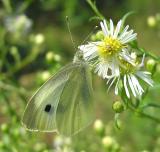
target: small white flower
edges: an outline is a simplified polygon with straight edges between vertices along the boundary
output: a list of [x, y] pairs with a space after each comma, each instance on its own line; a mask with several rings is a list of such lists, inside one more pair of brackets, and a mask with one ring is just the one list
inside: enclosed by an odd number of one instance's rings
[[32, 20], [28, 18], [25, 14], [20, 14], [22, 15], [10, 16], [6, 17], [4, 21], [4, 23], [8, 31], [12, 33], [19, 32], [22, 34], [25, 34], [29, 32], [31, 28], [32, 24]]
[[122, 65], [123, 64], [120, 70], [121, 73], [120, 76], [112, 78], [113, 79], [108, 79], [107, 85], [108, 84], [110, 84], [108, 88], [109, 90], [111, 86], [112, 86], [114, 82], [116, 82], [115, 87], [115, 93], [117, 96], [118, 92], [118, 85], [120, 81], [121, 80], [122, 80], [123, 86], [126, 94], [129, 99], [131, 96], [130, 92], [131, 93], [132, 93], [134, 97], [139, 98], [141, 97], [144, 91], [140, 83], [139, 84], [139, 79], [140, 79], [147, 83], [148, 85], [153, 86], [153, 80], [151, 78], [151, 73], [146, 71], [141, 71], [140, 69], [144, 64], [144, 55], [140, 64], [137, 64], [136, 58], [134, 58], [135, 64], [135, 66], [131, 64], [126, 62], [127, 61], [122, 61]]
[[112, 21], [110, 18], [110, 23], [108, 26], [105, 20], [102, 22], [100, 22], [100, 23], [104, 37], [105, 38], [100, 41], [94, 42], [89, 42], [88, 44], [79, 46], [79, 48], [83, 53], [84, 59], [92, 64], [96, 65], [95, 66], [95, 72], [100, 76], [103, 78], [114, 78], [112, 77], [117, 76], [120, 74], [119, 69], [119, 58], [121, 58], [130, 63], [133, 64], [132, 58], [131, 57], [128, 51], [129, 47], [127, 44], [132, 41], [136, 39], [136, 33], [133, 33], [133, 29], [128, 31], [129, 26], [127, 25], [122, 31], [122, 22], [121, 20], [118, 22], [116, 27], [115, 28]]

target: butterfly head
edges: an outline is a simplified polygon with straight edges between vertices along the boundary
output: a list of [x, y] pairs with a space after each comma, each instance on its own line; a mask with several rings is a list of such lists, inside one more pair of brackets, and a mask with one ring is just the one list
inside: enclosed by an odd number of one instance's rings
[[81, 62], [84, 61], [83, 55], [81, 51], [79, 49], [75, 54], [73, 59], [73, 63], [77, 62]]

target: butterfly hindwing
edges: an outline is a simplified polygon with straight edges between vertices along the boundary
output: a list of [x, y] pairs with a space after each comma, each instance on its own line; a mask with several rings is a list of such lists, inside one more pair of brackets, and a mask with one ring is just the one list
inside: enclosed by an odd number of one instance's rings
[[92, 92], [92, 85], [91, 74], [89, 70], [88, 66], [86, 63], [82, 63], [83, 65], [73, 70], [71, 74], [64, 87], [60, 97], [59, 102], [57, 109], [56, 119], [58, 131], [62, 134], [67, 135], [72, 135], [78, 132], [83, 128], [87, 126], [91, 121], [93, 117], [93, 111]]

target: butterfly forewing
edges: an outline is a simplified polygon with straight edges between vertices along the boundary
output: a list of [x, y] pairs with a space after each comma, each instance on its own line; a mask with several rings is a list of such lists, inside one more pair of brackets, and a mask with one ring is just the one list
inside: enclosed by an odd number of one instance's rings
[[75, 69], [80, 68], [78, 67], [82, 65], [79, 63], [73, 63], [68, 65], [63, 68], [56, 74], [45, 83], [35, 94], [31, 99], [28, 104], [24, 113], [23, 117], [22, 122], [27, 129], [37, 131], [55, 131], [57, 130], [56, 121], [56, 115], [57, 107], [59, 103], [61, 96], [62, 93], [67, 82], [71, 80], [70, 77]]
[[93, 118], [93, 109], [92, 90], [91, 74], [90, 72], [87, 64], [82, 62], [82, 66], [80, 66], [72, 71], [72, 72], [64, 87], [59, 100], [59, 104], [57, 110], [56, 119], [58, 131], [62, 134], [67, 135], [72, 135], [78, 132], [83, 128], [90, 124], [90, 123]]

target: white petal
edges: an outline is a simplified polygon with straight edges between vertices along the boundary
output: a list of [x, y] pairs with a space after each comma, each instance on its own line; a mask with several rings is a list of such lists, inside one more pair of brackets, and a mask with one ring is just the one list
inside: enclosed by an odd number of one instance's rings
[[126, 49], [122, 49], [122, 50], [123, 51], [118, 54], [126, 61], [134, 66], [136, 65], [135, 62], [135, 61], [131, 56]]
[[129, 30], [131, 31], [126, 31], [124, 35], [122, 37], [121, 35], [121, 40], [122, 40], [126, 39], [132, 35], [133, 31], [134, 30]]
[[124, 39], [121, 40], [122, 44], [123, 44], [127, 43], [136, 39], [137, 33], [133, 33], [135, 34], [129, 36]]
[[96, 65], [96, 69], [95, 72], [99, 74], [98, 75], [104, 78], [105, 80], [105, 78], [109, 79], [115, 77], [115, 76], [119, 76], [120, 74], [119, 68], [119, 64], [116, 59], [112, 58], [107, 58], [106, 60], [99, 58], [99, 64]]
[[110, 18], [110, 35], [113, 36], [114, 28], [113, 22]]
[[114, 57], [110, 59], [112, 60], [108, 62], [110, 62], [110, 66], [112, 70], [112, 75], [117, 76], [121, 75], [120, 74], [119, 68], [119, 64], [117, 60], [118, 59], [114, 59], [116, 58]]
[[118, 79], [116, 83], [115, 90], [115, 94], [118, 95], [118, 86], [120, 78], [119, 76]]
[[144, 81], [151, 86], [153, 86], [153, 82], [154, 83], [150, 76], [145, 74], [146, 73], [140, 72], [142, 71], [137, 71], [136, 75]]
[[86, 45], [82, 45], [78, 47], [83, 53], [84, 59], [89, 60], [90, 60], [98, 56], [97, 49], [97, 48], [96, 44], [90, 43]]
[[143, 73], [147, 75], [151, 75], [151, 72], [145, 71], [140, 71]]
[[137, 88], [138, 92], [137, 93], [141, 96], [144, 91], [140, 84], [139, 83], [139, 82], [136, 77], [132, 74], [131, 76], [132, 82], [133, 84], [134, 82], [134, 86]]
[[114, 82], [115, 82], [116, 78], [117, 77], [114, 77], [111, 82], [109, 86], [107, 91], [109, 91]]
[[136, 97], [135, 87], [134, 89], [133, 85], [134, 85], [131, 80], [129, 75], [127, 76], [129, 84], [129, 85], [134, 96]]
[[103, 20], [104, 27], [106, 32], [106, 36], [110, 35], [109, 34], [108, 26], [107, 25], [106, 20]]
[[144, 64], [145, 54], [143, 54], [142, 60], [141, 63], [137, 66], [140, 68], [144, 66]]
[[108, 80], [106, 84], [110, 84], [108, 83], [113, 79], [112, 78], [108, 79]]
[[103, 22], [100, 22], [100, 25], [105, 36], [109, 35], [108, 34], [104, 26]]
[[120, 72], [118, 64], [115, 66], [115, 76], [119, 76], [120, 74]]
[[95, 71], [93, 72], [98, 73], [98, 76], [101, 76], [102, 71], [101, 68], [101, 64], [99, 62], [96, 66]]
[[122, 37], [127, 34], [128, 33], [126, 33], [129, 27], [129, 25], [127, 25], [124, 29], [123, 31], [118, 38], [120, 41]]
[[98, 76], [102, 77], [103, 79], [108, 78], [107, 75], [108, 77], [108, 73], [109, 65], [106, 63], [101, 63], [100, 61], [100, 63], [96, 65], [95, 73], [98, 73]]
[[103, 72], [103, 77], [104, 79], [107, 78], [108, 74], [109, 66], [107, 63], [106, 65], [102, 65], [104, 66], [103, 69], [104, 69]]
[[[132, 74], [130, 74], [130, 79], [132, 83], [137, 96], [142, 96], [140, 95], [144, 92], [142, 90], [144, 89], [138, 90], [138, 87], [135, 85], [137, 84], [134, 79]], [[140, 88], [139, 87], [139, 89], [140, 89]]]
[[130, 98], [129, 90], [128, 90], [127, 86], [127, 82], [126, 75], [124, 75], [124, 86], [127, 97]]
[[122, 21], [120, 20], [117, 24], [116, 29], [115, 29], [113, 37], [116, 38], [117, 38], [119, 31], [120, 33], [121, 24], [122, 26]]

